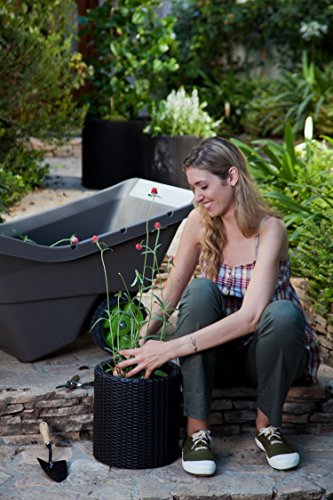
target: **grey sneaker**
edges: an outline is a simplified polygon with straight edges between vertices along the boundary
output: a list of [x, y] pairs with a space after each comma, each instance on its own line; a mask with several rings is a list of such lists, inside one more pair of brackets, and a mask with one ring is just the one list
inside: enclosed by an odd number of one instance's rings
[[182, 465], [184, 470], [189, 473], [202, 476], [209, 476], [214, 474], [216, 470], [216, 465], [213, 453], [210, 446], [211, 441], [210, 430], [201, 430], [196, 432], [190, 437], [185, 438], [182, 453]]
[[294, 451], [290, 445], [286, 441], [278, 428], [271, 426], [260, 429], [255, 438], [255, 442], [260, 449], [265, 452], [268, 463], [272, 467], [279, 470], [287, 470], [296, 467], [300, 461], [300, 457], [298, 453]]

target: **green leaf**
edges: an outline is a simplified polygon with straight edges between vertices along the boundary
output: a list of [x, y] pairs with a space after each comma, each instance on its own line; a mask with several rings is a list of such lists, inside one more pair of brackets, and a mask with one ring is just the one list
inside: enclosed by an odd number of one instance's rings
[[163, 67], [163, 66], [162, 62], [158, 59], [154, 59], [153, 64], [153, 72], [155, 73], [159, 73]]
[[[110, 44], [110, 49], [112, 53], [113, 53], [115, 57], [118, 57], [119, 56], [118, 45], [116, 43], [112, 42]], [[113, 80], [113, 83], [115, 83], [115, 80]]]
[[281, 192], [275, 191], [271, 191], [269, 192], [264, 194], [265, 198], [271, 198], [277, 200], [282, 205], [289, 210], [290, 210], [294, 213], [305, 216], [306, 217], [312, 214], [311, 210], [307, 208], [295, 201], [293, 199]]
[[281, 172], [286, 180], [290, 181], [290, 182], [294, 180], [294, 168], [291, 160], [289, 155], [287, 153], [283, 156], [282, 161], [283, 166]]
[[292, 128], [289, 123], [288, 123], [285, 128], [285, 132], [284, 137], [286, 148], [292, 164], [296, 164], [297, 162], [296, 156], [295, 153], [295, 145], [294, 134]]
[[159, 369], [155, 369], [157, 370], [154, 370], [153, 375], [156, 376], [166, 378], [168, 376], [167, 373]]
[[145, 22], [146, 16], [146, 14], [143, 10], [139, 10], [139, 9], [135, 11], [132, 17], [132, 22], [137, 25], [142, 24]]

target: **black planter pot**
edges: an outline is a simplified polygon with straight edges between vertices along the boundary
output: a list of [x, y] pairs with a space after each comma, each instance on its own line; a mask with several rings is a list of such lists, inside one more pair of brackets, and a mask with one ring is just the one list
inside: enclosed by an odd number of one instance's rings
[[145, 178], [172, 185], [184, 188], [189, 188], [185, 175], [182, 170], [182, 165], [186, 156], [193, 147], [199, 142], [199, 138], [192, 136], [163, 136], [151, 137], [146, 135], [144, 140], [145, 144]]
[[97, 189], [102, 189], [106, 188], [133, 177], [143, 177], [144, 162], [143, 161], [143, 135], [142, 131], [145, 125], [144, 120], [132, 121], [112, 121], [96, 119], [87, 119], [84, 125], [82, 133], [82, 185], [88, 188]]
[[167, 377], [152, 377], [148, 379], [130, 378], [120, 378], [104, 372], [103, 368], [107, 362], [103, 362], [96, 366], [95, 370], [94, 393], [93, 450], [94, 458], [108, 465], [128, 469], [137, 469], [161, 467], [170, 464], [179, 457], [180, 370], [176, 364], [169, 362], [160, 369], [167, 373]]

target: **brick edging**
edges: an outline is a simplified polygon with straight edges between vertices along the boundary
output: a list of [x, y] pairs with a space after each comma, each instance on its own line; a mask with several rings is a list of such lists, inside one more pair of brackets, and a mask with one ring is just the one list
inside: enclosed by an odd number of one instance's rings
[[[21, 444], [40, 443], [39, 424], [43, 419], [47, 421], [56, 440], [66, 439], [75, 440], [92, 438], [93, 406], [93, 387], [69, 391], [63, 390], [59, 391], [51, 390], [39, 394], [36, 389], [15, 390], [11, 389], [3, 389], [0, 394], [0, 444]], [[333, 387], [319, 383], [313, 386], [292, 387], [288, 394], [283, 413], [283, 426], [285, 431], [290, 432], [319, 434], [333, 431]], [[213, 393], [212, 410], [209, 421], [212, 429], [217, 435], [230, 435], [253, 431], [256, 411], [256, 392], [255, 388], [241, 386], [215, 389]]]

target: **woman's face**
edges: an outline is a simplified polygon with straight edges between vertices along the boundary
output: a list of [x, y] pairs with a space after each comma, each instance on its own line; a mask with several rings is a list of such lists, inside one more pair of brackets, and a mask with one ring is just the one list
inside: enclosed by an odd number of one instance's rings
[[196, 203], [203, 205], [211, 217], [223, 216], [227, 213], [235, 208], [235, 202], [234, 189], [235, 181], [232, 174], [225, 179], [222, 179], [216, 175], [207, 170], [192, 167], [186, 168], [186, 174], [188, 182], [192, 190], [193, 190]]

